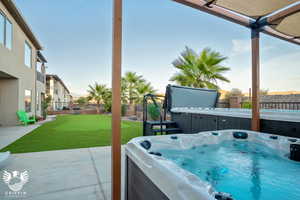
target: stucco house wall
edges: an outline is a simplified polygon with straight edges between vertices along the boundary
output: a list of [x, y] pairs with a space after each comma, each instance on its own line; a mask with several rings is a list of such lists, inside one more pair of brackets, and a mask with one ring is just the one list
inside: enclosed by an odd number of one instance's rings
[[[29, 112], [29, 115], [35, 115], [36, 111], [35, 107], [36, 103], [36, 72], [37, 52], [38, 50], [22, 29], [14, 18], [8, 10], [0, 0], [0, 12], [7, 17], [12, 24], [12, 47], [10, 50], [0, 43], [0, 73], [5, 74], [9, 77], [0, 77], [0, 84], [1, 82], [0, 90], [1, 94], [0, 101], [1, 99], [0, 108], [0, 125], [4, 126], [9, 125], [13, 125], [18, 124], [16, 113], [17, 110], [25, 110], [25, 90], [31, 90], [31, 112]], [[29, 67], [25, 65], [25, 41], [30, 45], [32, 51], [31, 56], [31, 66]], [[42, 86], [40, 89], [43, 90]]]

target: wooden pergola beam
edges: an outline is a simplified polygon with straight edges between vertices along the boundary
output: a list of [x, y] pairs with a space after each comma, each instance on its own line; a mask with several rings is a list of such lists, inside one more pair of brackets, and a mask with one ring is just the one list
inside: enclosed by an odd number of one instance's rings
[[[203, 0], [171, 0], [180, 3], [199, 10], [213, 15], [224, 19], [231, 22], [250, 28], [255, 24], [255, 20], [252, 19], [247, 17], [233, 12], [226, 9], [213, 4], [207, 6], [207, 2]], [[264, 22], [263, 26], [260, 26], [258, 22], [259, 30], [259, 31], [274, 37], [290, 42], [295, 44], [300, 45], [300, 40], [284, 34], [277, 31], [267, 26], [269, 24]], [[298, 4], [295, 6], [291, 7], [291, 9], [286, 9], [290, 11], [286, 11], [286, 12], [291, 13], [298, 9]], [[277, 19], [276, 18], [275, 13], [273, 19], [271, 17], [270, 20]], [[282, 14], [277, 16], [277, 17], [282, 16], [283, 16], [285, 12], [281, 11], [284, 13]]]
[[253, 131], [260, 131], [260, 105], [259, 101], [260, 91], [260, 61], [259, 46], [259, 42], [260, 34], [258, 30], [252, 29], [251, 30], [251, 34], [252, 64], [252, 121], [251, 126]]
[[122, 49], [122, 0], [114, 0], [113, 5], [113, 42], [112, 47], [113, 45], [112, 58], [112, 152], [111, 156], [112, 170], [111, 195], [112, 193], [111, 200], [121, 200], [121, 71]]
[[[121, 76], [122, 44], [122, 0], [114, 0], [113, 9], [113, 34], [112, 79], [112, 200], [121, 200]], [[260, 77], [259, 68], [259, 33], [262, 32], [281, 39], [300, 45], [300, 40], [292, 38], [265, 26], [256, 29], [252, 27], [255, 21], [249, 18], [237, 14], [228, 10], [212, 4], [208, 6], [206, 1], [202, 0], [172, 0], [177, 2], [194, 8], [232, 22], [246, 27], [251, 28], [252, 54], [252, 129], [258, 131], [260, 127], [259, 120], [259, 94], [260, 84], [259, 75]], [[300, 4], [277, 13], [267, 18], [267, 22], [271, 23], [272, 22], [299, 11]]]
[[296, 12], [300, 11], [300, 5], [298, 4], [290, 7], [284, 10], [275, 13], [269, 17], [257, 21], [246, 16], [241, 15], [224, 8], [212, 4], [208, 5], [207, 1], [201, 0], [172, 0], [174, 1], [202, 11], [224, 19], [251, 29], [252, 58], [252, 130], [259, 131], [260, 129], [260, 107], [259, 103], [260, 81], [259, 46], [260, 32], [267, 34], [292, 43], [300, 45], [300, 40], [284, 34], [277, 31], [268, 26], [272, 22], [278, 19], [281, 19]]
[[300, 4], [295, 4], [297, 5], [294, 5], [285, 9], [274, 14], [268, 17], [267, 17], [266, 21], [271, 24], [275, 21], [282, 19], [288, 16], [296, 13], [300, 11]]
[[207, 6], [207, 2], [203, 0], [172, 0], [174, 1], [188, 6], [199, 10], [205, 12], [232, 22], [246, 27], [250, 27], [251, 23], [255, 22], [253, 21], [255, 20], [251, 20], [236, 14], [226, 9], [220, 7], [213, 4]]
[[261, 32], [279, 39], [292, 43], [298, 45], [300, 45], [300, 39], [295, 39], [294, 37], [288, 36], [275, 30], [268, 26], [263, 27], [260, 31]]

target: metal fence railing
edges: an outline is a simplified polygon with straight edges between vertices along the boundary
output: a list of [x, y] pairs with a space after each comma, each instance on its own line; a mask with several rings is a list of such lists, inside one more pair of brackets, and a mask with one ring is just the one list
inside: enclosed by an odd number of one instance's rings
[[264, 109], [279, 109], [296, 110], [300, 110], [300, 102], [261, 102], [260, 105], [261, 108]]
[[54, 110], [63, 110], [70, 109], [71, 102], [51, 102], [51, 109]]
[[[300, 102], [260, 102], [260, 108], [263, 109], [274, 109], [291, 110], [300, 110]], [[227, 102], [218, 102], [217, 107], [220, 108], [230, 108], [230, 104]], [[251, 103], [247, 101], [248, 102], [242, 102], [241, 105], [242, 108], [251, 108]]]
[[43, 83], [45, 82], [45, 75], [40, 72], [36, 71], [38, 72], [36, 72], [37, 80]]

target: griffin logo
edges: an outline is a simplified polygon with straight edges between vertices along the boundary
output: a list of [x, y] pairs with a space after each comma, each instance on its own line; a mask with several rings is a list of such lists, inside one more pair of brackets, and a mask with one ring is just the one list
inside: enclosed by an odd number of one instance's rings
[[12, 171], [11, 173], [7, 171], [4, 170], [3, 173], [3, 178], [2, 176], [4, 183], [6, 183], [8, 185], [9, 189], [13, 191], [14, 192], [19, 192], [28, 181], [29, 180], [29, 176], [27, 171], [25, 171], [21, 173], [18, 171]]

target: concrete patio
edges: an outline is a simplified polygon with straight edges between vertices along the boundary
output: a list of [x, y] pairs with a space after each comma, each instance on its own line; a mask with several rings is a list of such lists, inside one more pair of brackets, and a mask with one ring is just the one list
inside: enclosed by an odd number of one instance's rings
[[[1, 177], [3, 170], [11, 171], [16, 170], [22, 172], [27, 170], [29, 175], [29, 180], [23, 187], [22, 192], [26, 192], [26, 196], [21, 196], [21, 199], [44, 200], [64, 200], [68, 199], [77, 200], [107, 200], [111, 198], [111, 146], [107, 147], [101, 147], [53, 151], [19, 154], [12, 154], [12, 155], [8, 164], [5, 168], [1, 170]], [[0, 183], [0, 199], [12, 199], [12, 197], [8, 197], [5, 193], [10, 191], [7, 185], [1, 180]], [[124, 165], [124, 146], [122, 149], [122, 160]], [[124, 178], [124, 166], [122, 173]]]
[[1, 149], [7, 146], [20, 138], [25, 135], [29, 133], [43, 124], [53, 120], [55, 120], [56, 116], [52, 115], [48, 115], [46, 120], [38, 122], [34, 124], [25, 126], [23, 125], [14, 126], [6, 127], [0, 127], [0, 149]]

